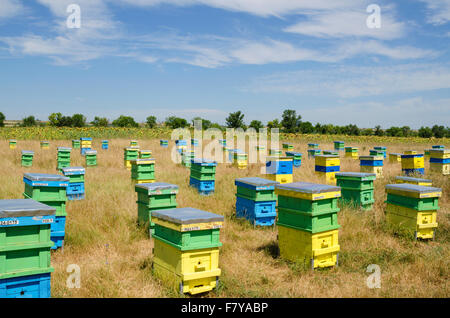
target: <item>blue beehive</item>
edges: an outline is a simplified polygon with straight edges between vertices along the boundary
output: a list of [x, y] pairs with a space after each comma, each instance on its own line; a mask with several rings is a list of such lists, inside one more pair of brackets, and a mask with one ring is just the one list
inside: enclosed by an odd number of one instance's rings
[[197, 188], [198, 192], [202, 195], [209, 195], [214, 192], [215, 188], [215, 169], [217, 165], [217, 162], [211, 160], [205, 159], [191, 159], [191, 165], [190, 186]]
[[92, 138], [90, 137], [81, 137], [80, 139], [81, 143], [80, 150], [81, 155], [84, 156], [86, 151], [88, 151], [92, 149]]
[[293, 157], [293, 166], [297, 168], [300, 167], [301, 167], [301, 163], [302, 153], [289, 151], [287, 151], [285, 152], [286, 156]]
[[109, 147], [109, 141], [107, 140], [102, 140], [102, 149], [103, 149], [107, 150]]
[[69, 167], [61, 169], [63, 175], [69, 177], [69, 184], [66, 191], [67, 196], [68, 200], [80, 200], [85, 199], [85, 185], [84, 181], [85, 169], [84, 167]]
[[282, 160], [280, 159], [291, 158], [289, 157], [267, 157], [266, 160], [266, 174], [278, 174], [276, 175], [283, 174], [293, 174], [293, 160]]
[[244, 218], [251, 222], [255, 227], [256, 225], [263, 226], [271, 226], [275, 224], [276, 215], [276, 197], [274, 193], [275, 187], [278, 182], [256, 177], [249, 177], [245, 178], [240, 178], [235, 180], [235, 185], [237, 186], [236, 201], [236, 218]]

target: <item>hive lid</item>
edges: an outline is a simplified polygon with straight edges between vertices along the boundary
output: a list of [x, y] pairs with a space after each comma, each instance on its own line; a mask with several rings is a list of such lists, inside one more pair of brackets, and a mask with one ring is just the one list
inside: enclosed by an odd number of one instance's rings
[[92, 141], [92, 138], [90, 137], [81, 137], [80, 140], [85, 141]]
[[334, 143], [344, 143], [344, 141], [334, 141]]
[[377, 146], [373, 148], [376, 150], [384, 150], [388, 149], [384, 146]]
[[97, 154], [97, 151], [95, 150], [89, 150], [85, 151], [85, 154], [89, 155], [90, 154]]
[[57, 150], [60, 151], [60, 150], [63, 151], [70, 151], [73, 149], [69, 147], [58, 147]]
[[339, 155], [317, 155], [316, 158], [340, 158]]
[[432, 180], [428, 179], [417, 178], [404, 176], [397, 176], [396, 179], [397, 180], [409, 181], [416, 182], [427, 182], [432, 183]]
[[316, 143], [308, 143], [308, 145], [317, 145], [318, 147], [318, 144]]
[[241, 183], [248, 184], [254, 186], [274, 186], [277, 184], [279, 184], [279, 182], [257, 177], [244, 177], [246, 178], [241, 178], [235, 179], [235, 184], [239, 182]]
[[384, 157], [382, 156], [359, 156], [359, 159], [362, 160], [384, 160]]
[[179, 208], [164, 210], [160, 210], [152, 211], [152, 217], [156, 217], [176, 224], [191, 224], [197, 223], [220, 222], [224, 222], [224, 216], [205, 211], [200, 210], [193, 208], [188, 207], [186, 208]]
[[285, 160], [292, 160], [292, 157], [286, 156], [267, 156], [266, 158], [266, 162], [274, 161]]
[[403, 154], [399, 153], [389, 153], [389, 155], [393, 155], [400, 156]]
[[32, 199], [11, 199], [9, 200], [0, 200], [0, 218], [10, 218], [32, 216], [55, 215], [56, 209]]
[[49, 143], [49, 141], [48, 140], [45, 140], [41, 141], [41, 143]]
[[152, 153], [152, 151], [150, 150], [140, 150], [141, 153]]
[[306, 182], [296, 182], [292, 183], [282, 184], [277, 184], [275, 187], [280, 190], [284, 190], [305, 193], [320, 193], [340, 191], [341, 189], [340, 187], [321, 184], [312, 183]]
[[390, 184], [386, 185], [386, 190], [392, 190], [406, 192], [420, 193], [421, 194], [430, 193], [441, 192], [442, 190], [441, 188], [422, 186], [417, 185], [413, 184], [403, 183], [401, 184]]
[[301, 156], [302, 156], [302, 153], [296, 152], [288, 151], [287, 150], [286, 155]]
[[34, 154], [34, 151], [22, 150], [22, 152], [20, 153], [25, 154]]
[[147, 183], [137, 184], [136, 183], [135, 188], [141, 188], [149, 191], [149, 193], [152, 192], [162, 190], [167, 190], [169, 189], [176, 190], [179, 188], [178, 185], [174, 184], [171, 184], [163, 182], [157, 182], [153, 183]]
[[155, 158], [146, 158], [144, 159], [134, 159], [130, 161], [133, 162], [140, 164], [138, 163], [146, 164], [144, 163], [153, 164], [155, 163]]
[[450, 153], [450, 149], [430, 149], [430, 151], [429, 149], [430, 153], [444, 153], [446, 154]]
[[340, 176], [345, 177], [354, 177], [363, 178], [372, 177], [376, 177], [376, 174], [374, 173], [370, 173], [352, 172], [340, 172], [335, 174], [336, 177]]
[[132, 151], [136, 150], [140, 150], [140, 147], [138, 146], [127, 146], [129, 147], [125, 147], [124, 150], [134, 150]]
[[102, 140], [102, 142], [108, 142], [108, 140]]
[[57, 181], [68, 182], [70, 179], [67, 177], [60, 175], [51, 174], [35, 173], [25, 173], [24, 175], [24, 179], [25, 178], [32, 181]]
[[204, 166], [213, 165], [217, 165], [217, 162], [212, 160], [207, 159], [203, 159], [193, 158], [195, 159], [191, 159], [191, 163], [193, 163], [199, 165], [206, 165]]
[[15, 139], [10, 139], [9, 141], [14, 142], [18, 141]]
[[163, 142], [168, 142], [168, 140], [165, 140], [161, 139], [160, 142], [162, 141]]
[[77, 172], [83, 172], [83, 173], [85, 172], [85, 168], [83, 167], [66, 167], [61, 169], [64, 174], [66, 173]]

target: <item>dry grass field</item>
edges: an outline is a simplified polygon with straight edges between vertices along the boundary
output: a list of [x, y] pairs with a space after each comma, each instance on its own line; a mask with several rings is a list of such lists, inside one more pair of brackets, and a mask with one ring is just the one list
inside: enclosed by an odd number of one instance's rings
[[[170, 156], [173, 140], [168, 148], [161, 148], [158, 140], [139, 140], [140, 149], [151, 149], [156, 160], [156, 181], [179, 184], [178, 207], [192, 207], [224, 215], [225, 223], [221, 231], [220, 266], [222, 273], [218, 289], [199, 297], [450, 297], [450, 184], [448, 176], [429, 174], [428, 162], [425, 163], [426, 177], [431, 178], [434, 186], [442, 188], [443, 193], [438, 214], [438, 227], [435, 241], [423, 242], [394, 234], [386, 225], [384, 219], [385, 196], [384, 186], [401, 173], [400, 164], [391, 164], [385, 159], [384, 177], [375, 181], [375, 209], [365, 212], [342, 207], [338, 215], [339, 223], [340, 267], [312, 271], [307, 267], [285, 261], [277, 255], [277, 228], [254, 228], [247, 221], [234, 218], [235, 190], [234, 179], [241, 177], [256, 176], [265, 177], [261, 173], [261, 164], [250, 165], [248, 169], [241, 170], [226, 164], [218, 164], [215, 194], [208, 197], [200, 196], [195, 189], [189, 187], [189, 169], [171, 162]], [[52, 252], [52, 297], [181, 297], [151, 275], [152, 244], [146, 231], [136, 226], [137, 212], [136, 195], [130, 176], [123, 163], [123, 147], [129, 146], [129, 139], [110, 139], [110, 150], [101, 150], [101, 140], [95, 139], [92, 147], [98, 150], [98, 166], [86, 169], [86, 201], [68, 201], [65, 249]], [[24, 184], [22, 179], [25, 172], [56, 173], [56, 146], [71, 146], [70, 140], [50, 141], [50, 150], [41, 150], [38, 141], [19, 141], [17, 149], [10, 150], [6, 141], [0, 143], [1, 164], [0, 169], [0, 199], [22, 198]], [[294, 170], [294, 181], [318, 182], [314, 174], [314, 161], [307, 158], [306, 143], [293, 142], [295, 151], [303, 152], [302, 167]], [[381, 289], [371, 289], [366, 286], [367, 268], [372, 263], [381, 267]], [[72, 263], [81, 267], [81, 287], [69, 289], [65, 283], [70, 274], [65, 270]], [[432, 144], [410, 146], [406, 143], [386, 144], [389, 152], [430, 149]], [[20, 150], [35, 150], [33, 168], [21, 168], [20, 161]], [[359, 171], [359, 161], [341, 158], [341, 171]], [[360, 154], [368, 154], [375, 144], [353, 142], [345, 146], [360, 146]], [[84, 159], [75, 148], [72, 152], [72, 166], [84, 165]], [[320, 144], [320, 149], [333, 149], [333, 143]]]

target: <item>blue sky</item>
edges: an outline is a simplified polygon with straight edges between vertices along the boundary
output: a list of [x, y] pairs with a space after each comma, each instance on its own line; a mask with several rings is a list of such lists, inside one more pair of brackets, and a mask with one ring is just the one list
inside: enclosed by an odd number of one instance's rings
[[[105, 116], [112, 120], [124, 113], [143, 123], [148, 115], [154, 115], [161, 121], [173, 114], [190, 120], [197, 115], [223, 124], [229, 111], [244, 111], [246, 123], [255, 118], [265, 122], [280, 117], [284, 109], [294, 109], [307, 121], [342, 125], [352, 123], [362, 127], [373, 127], [379, 124], [383, 127], [408, 125], [415, 128], [437, 124], [450, 126], [450, 0], [367, 1], [363, 0], [60, 0], [0, 0], [0, 109], [8, 119], [20, 119], [31, 114], [44, 121], [50, 113], [59, 111], [65, 114], [84, 113], [90, 121], [96, 116]], [[67, 6], [77, 3], [81, 10], [81, 25], [80, 29], [67, 27]], [[365, 22], [370, 14], [365, 10], [371, 3], [381, 7], [381, 28], [369, 28]]]

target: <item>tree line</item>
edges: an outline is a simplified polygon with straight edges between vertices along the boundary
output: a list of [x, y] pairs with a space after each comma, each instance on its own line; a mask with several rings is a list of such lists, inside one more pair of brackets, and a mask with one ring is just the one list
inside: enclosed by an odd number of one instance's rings
[[[417, 130], [413, 130], [409, 126], [397, 127], [394, 126], [384, 130], [379, 125], [373, 128], [359, 128], [356, 124], [351, 124], [343, 126], [316, 123], [315, 125], [308, 121], [302, 121], [301, 115], [298, 115], [295, 110], [288, 109], [283, 111], [281, 120], [277, 119], [269, 121], [265, 126], [260, 120], [251, 120], [248, 127], [244, 121], [245, 115], [240, 111], [230, 113], [226, 119], [226, 125], [221, 125], [200, 117], [195, 117], [190, 122], [186, 119], [175, 116], [167, 117], [164, 122], [158, 124], [156, 116], [148, 116], [143, 126], [150, 128], [154, 128], [158, 126], [165, 126], [173, 129], [191, 127], [195, 120], [202, 120], [203, 129], [216, 128], [222, 130], [229, 128], [243, 128], [241, 129], [253, 128], [257, 131], [262, 128], [277, 128], [284, 133], [317, 134], [327, 135], [331, 134], [359, 136], [377, 136], [439, 138], [445, 137], [450, 138], [450, 127], [435, 125], [432, 127], [422, 127]], [[111, 122], [105, 117], [101, 117], [95, 116], [93, 121], [88, 123], [86, 117], [82, 114], [75, 114], [71, 116], [64, 116], [61, 112], [50, 114], [47, 122], [39, 121], [33, 116], [29, 116], [24, 118], [19, 126], [24, 127], [42, 126], [65, 127], [84, 127], [89, 125], [97, 127], [109, 127], [107, 126], [136, 128], [142, 126], [133, 117], [122, 115]], [[4, 127], [5, 116], [0, 111], [0, 127]]]

